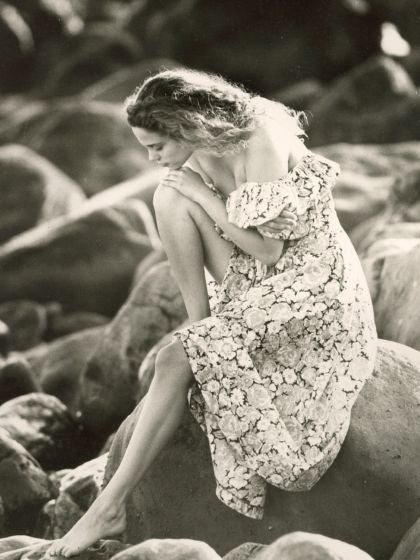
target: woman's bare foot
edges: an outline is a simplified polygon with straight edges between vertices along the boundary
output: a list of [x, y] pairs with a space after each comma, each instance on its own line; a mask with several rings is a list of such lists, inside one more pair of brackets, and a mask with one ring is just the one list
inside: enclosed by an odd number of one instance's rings
[[73, 527], [66, 535], [52, 544], [47, 553], [48, 556], [61, 556], [68, 557], [76, 555], [82, 552], [101, 538], [113, 536], [123, 532], [126, 525], [126, 515], [124, 505], [116, 505], [114, 501], [107, 499], [104, 495], [100, 495], [95, 501], [84, 515]]

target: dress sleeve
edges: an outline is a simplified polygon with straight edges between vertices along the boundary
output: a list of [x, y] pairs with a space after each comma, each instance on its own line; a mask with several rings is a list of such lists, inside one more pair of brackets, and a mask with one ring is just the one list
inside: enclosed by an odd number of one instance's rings
[[[319, 203], [331, 197], [330, 192], [339, 172], [339, 165], [320, 156], [311, 155], [304, 158], [286, 175], [278, 180], [267, 182], [246, 182], [241, 184], [239, 188], [231, 193], [226, 202], [228, 221], [239, 227], [244, 228], [254, 227], [266, 237], [281, 239], [298, 239], [308, 234], [311, 229], [316, 226]], [[296, 225], [286, 230], [274, 233], [260, 230], [261, 225], [279, 216], [283, 210], [288, 210], [296, 214], [297, 218]]]

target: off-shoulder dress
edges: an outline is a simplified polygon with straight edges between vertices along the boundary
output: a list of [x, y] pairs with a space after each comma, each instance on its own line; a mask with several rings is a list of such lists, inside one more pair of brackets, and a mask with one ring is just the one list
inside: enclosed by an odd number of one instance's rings
[[[337, 218], [331, 192], [339, 172], [339, 165], [310, 151], [287, 175], [273, 182], [243, 183], [225, 199], [229, 221], [242, 228], [255, 228], [279, 215], [284, 207], [293, 210], [298, 216], [297, 224], [286, 232], [271, 235], [286, 240], [285, 249], [276, 265], [268, 266], [234, 245], [226, 272], [211, 301], [211, 316], [176, 331], [173, 336], [183, 344], [195, 378], [188, 397], [190, 410], [208, 437], [216, 481], [216, 494], [223, 503], [249, 517], [260, 519], [263, 515], [267, 483], [285, 490], [298, 491], [310, 489], [331, 465], [341, 447], [348, 429], [352, 405], [374, 366], [376, 350], [376, 332], [371, 301], [359, 260], [352, 245]], [[209, 288], [215, 288], [215, 282], [209, 282]]]

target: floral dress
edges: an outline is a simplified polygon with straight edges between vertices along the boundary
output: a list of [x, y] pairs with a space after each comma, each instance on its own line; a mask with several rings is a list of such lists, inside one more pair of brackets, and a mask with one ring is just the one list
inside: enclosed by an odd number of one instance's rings
[[249, 517], [261, 519], [268, 483], [284, 490], [297, 491], [309, 490], [329, 468], [341, 447], [348, 429], [352, 405], [373, 369], [376, 352], [376, 334], [371, 301], [358, 258], [336, 215], [331, 192], [339, 172], [338, 164], [310, 152], [288, 174], [276, 181], [260, 183], [246, 182], [228, 196], [226, 206], [229, 221], [242, 228], [256, 228], [279, 215], [284, 208], [294, 211], [299, 220], [293, 228], [269, 236], [285, 239], [285, 250], [275, 266], [267, 266], [235, 245], [223, 280], [210, 302], [212, 312], [210, 316], [176, 331], [173, 336], [183, 344], [195, 379], [188, 396], [191, 412], [208, 436], [216, 481], [216, 496], [228, 506]]

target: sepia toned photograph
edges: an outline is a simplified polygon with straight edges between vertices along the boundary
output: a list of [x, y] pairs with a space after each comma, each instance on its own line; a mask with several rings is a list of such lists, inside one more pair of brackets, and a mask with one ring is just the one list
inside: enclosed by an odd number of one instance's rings
[[0, 0], [0, 560], [415, 560], [420, 560], [420, 0]]

